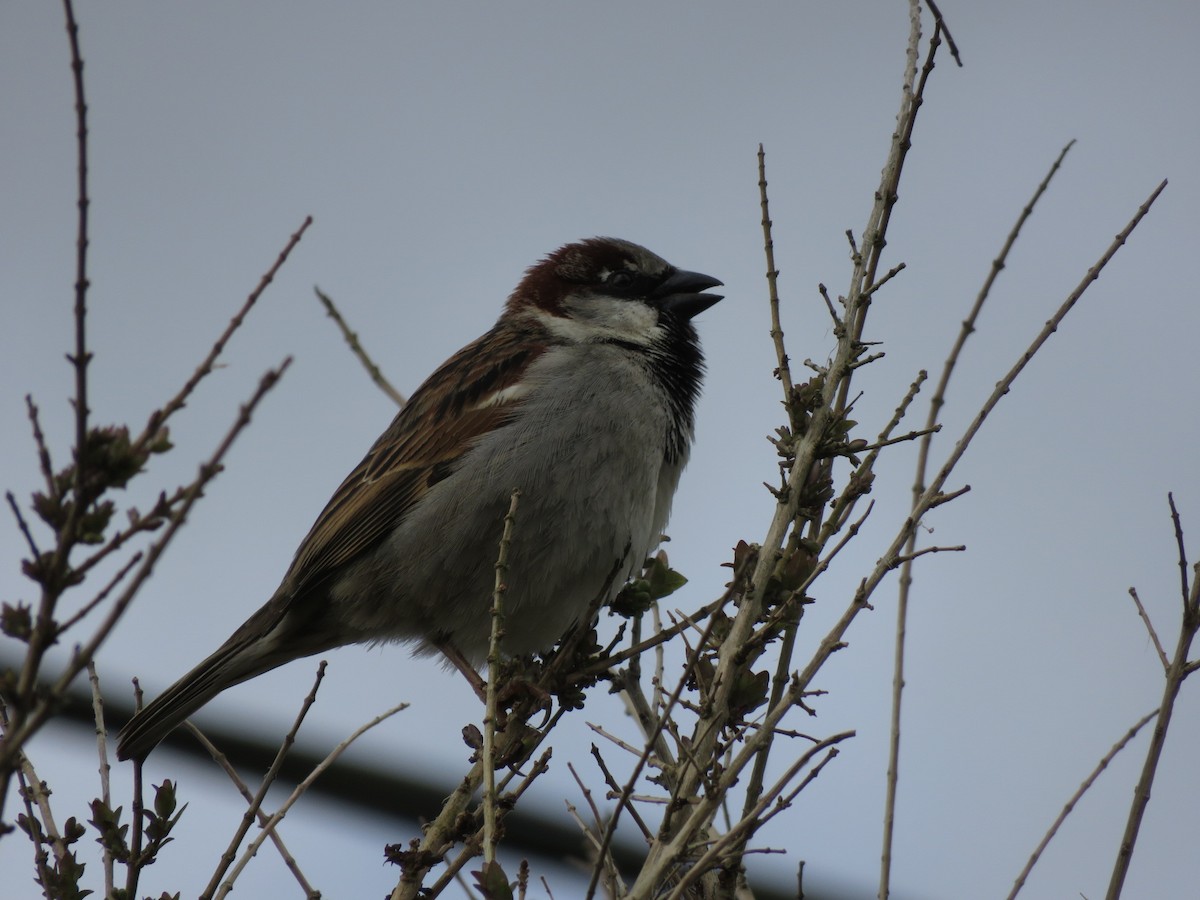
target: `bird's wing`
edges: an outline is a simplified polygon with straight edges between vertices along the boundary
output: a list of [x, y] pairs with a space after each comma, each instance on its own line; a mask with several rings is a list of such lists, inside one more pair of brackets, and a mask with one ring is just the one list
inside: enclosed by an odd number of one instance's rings
[[500, 324], [448, 360], [421, 386], [331, 498], [300, 546], [280, 589], [293, 596], [313, 586], [385, 538], [429, 488], [450, 474], [458, 461], [480, 437], [505, 423], [522, 401], [522, 379], [528, 368], [547, 347], [531, 330]]

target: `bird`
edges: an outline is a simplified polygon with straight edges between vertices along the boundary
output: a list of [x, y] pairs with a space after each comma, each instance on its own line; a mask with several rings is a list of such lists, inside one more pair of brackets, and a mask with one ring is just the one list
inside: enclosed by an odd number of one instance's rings
[[442, 654], [475, 667], [488, 656], [496, 557], [512, 492], [521, 491], [507, 557], [503, 653], [510, 656], [546, 652], [577, 623], [599, 596], [610, 601], [658, 545], [693, 441], [695, 408], [706, 368], [693, 318], [724, 298], [707, 290], [723, 284], [714, 277], [677, 268], [637, 243], [597, 236], [562, 246], [526, 270], [491, 329], [448, 359], [420, 386], [329, 500], [300, 545], [276, 592], [224, 644], [131, 718], [117, 737], [119, 759], [143, 759], [172, 730], [225, 689], [297, 659], [349, 644], [414, 643], [416, 655]]

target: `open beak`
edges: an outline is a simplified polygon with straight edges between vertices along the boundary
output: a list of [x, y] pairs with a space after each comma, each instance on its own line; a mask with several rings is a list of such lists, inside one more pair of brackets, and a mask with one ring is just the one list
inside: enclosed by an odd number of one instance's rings
[[676, 270], [655, 290], [650, 299], [662, 309], [688, 319], [704, 311], [723, 299], [723, 295], [704, 293], [705, 289], [723, 285], [721, 281], [705, 274], [682, 270]]

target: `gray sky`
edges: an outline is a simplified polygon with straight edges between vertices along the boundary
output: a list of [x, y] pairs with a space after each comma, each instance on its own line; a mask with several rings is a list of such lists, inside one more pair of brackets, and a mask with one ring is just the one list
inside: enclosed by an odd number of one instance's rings
[[[136, 673], [153, 692], [196, 663], [269, 596], [317, 511], [394, 413], [347, 352], [311, 294], [315, 283], [333, 295], [398, 387], [410, 391], [444, 358], [488, 327], [525, 267], [567, 240], [608, 233], [641, 242], [678, 265], [722, 277], [728, 298], [698, 320], [710, 364], [695, 452], [676, 502], [671, 558], [692, 580], [675, 601], [694, 608], [720, 592], [730, 546], [765, 534], [775, 462], [765, 438], [780, 420], [765, 302], [754, 151], [765, 143], [791, 357], [823, 360], [834, 345], [816, 283], [844, 292], [849, 272], [844, 230], [863, 228], [897, 108], [907, 17], [905, 3], [609, 4], [368, 3], [143, 4], [118, 1], [79, 8], [91, 120], [93, 403], [97, 421], [141, 423], [186, 377], [305, 214], [317, 220], [214, 374], [174, 425], [174, 451], [135, 494], [190, 478], [266, 368], [290, 353], [297, 358], [100, 660], [110, 692]], [[959, 71], [943, 53], [922, 109], [884, 263], [909, 265], [875, 302], [867, 334], [888, 354], [860, 379], [862, 436], [874, 436], [920, 367], [936, 371], [1006, 232], [1063, 144], [1079, 140], [1012, 255], [952, 386], [939, 461], [980, 401], [1162, 177], [1172, 180], [1156, 207], [991, 418], [953, 481], [974, 490], [930, 518], [926, 542], [969, 545], [969, 553], [926, 558], [916, 573], [894, 884], [901, 898], [1002, 897], [1061, 805], [1116, 739], [1160, 698], [1160, 667], [1125, 590], [1135, 584], [1170, 646], [1175, 638], [1179, 581], [1165, 492], [1174, 491], [1194, 548], [1200, 547], [1198, 306], [1189, 262], [1200, 204], [1199, 6], [1192, 1], [945, 3], [943, 7], [967, 65]], [[61, 11], [56, 4], [11, 0], [0, 11], [0, 443], [6, 486], [25, 498], [37, 479], [22, 397], [32, 391], [61, 460], [70, 430], [68, 349], [74, 231], [74, 123]], [[785, 880], [802, 857], [813, 880], [875, 895], [896, 586], [892, 582], [822, 674], [814, 733], [860, 732], [765, 842], [789, 852], [753, 863]], [[356, 755], [454, 775], [465, 756], [458, 729], [480, 711], [462, 681], [396, 647], [336, 652], [307, 737], [325, 747], [399, 699], [414, 707], [364, 740]], [[1170, 897], [1195, 891], [1199, 788], [1188, 758], [1200, 735], [1195, 685], [1186, 685], [1125, 895]], [[1023, 897], [1102, 896], [1146, 739], [1115, 760], [1051, 846]], [[380, 847], [410, 837], [376, 823], [346, 823], [315, 800], [291, 813], [282, 832], [312, 881], [330, 896], [380, 896], [395, 880]], [[236, 824], [240, 803], [219, 778], [159, 753], [147, 765], [151, 780], [178, 776], [188, 809], [179, 836], [142, 888], [198, 891]], [[901, 447], [880, 463], [872, 521], [817, 592], [802, 639], [813, 647], [904, 518], [915, 454]], [[199, 717], [286, 730], [315, 668], [305, 661], [228, 692]], [[553, 811], [579, 799], [564, 763], [586, 764], [587, 720], [632, 732], [613, 700], [599, 695], [565, 727], [534, 801]], [[96, 790], [92, 744], [71, 748], [53, 728], [33, 748], [41, 774], [57, 788], [58, 816], [83, 816]], [[35, 897], [26, 844], [0, 841], [7, 897]], [[0, 597], [30, 598], [13, 560], [19, 534], [6, 516]], [[251, 897], [281, 877], [272, 853], [262, 853], [238, 887]], [[549, 873], [559, 899], [573, 894], [568, 875]]]

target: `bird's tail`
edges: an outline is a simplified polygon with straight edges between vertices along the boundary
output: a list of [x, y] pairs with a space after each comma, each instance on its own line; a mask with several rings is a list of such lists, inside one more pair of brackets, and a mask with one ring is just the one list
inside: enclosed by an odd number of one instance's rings
[[164, 738], [181, 723], [219, 693], [230, 687], [286, 662], [286, 658], [265, 658], [244, 641], [235, 643], [232, 639], [141, 710], [127, 723], [118, 736], [117, 755], [119, 759], [143, 758]]
[[136, 714], [118, 734], [117, 755], [119, 759], [143, 758], [176, 727], [215, 696], [228, 688], [296, 659], [328, 650], [347, 641], [318, 629], [296, 629], [297, 624], [286, 612], [286, 606], [275, 598], [247, 621], [220, 648]]

